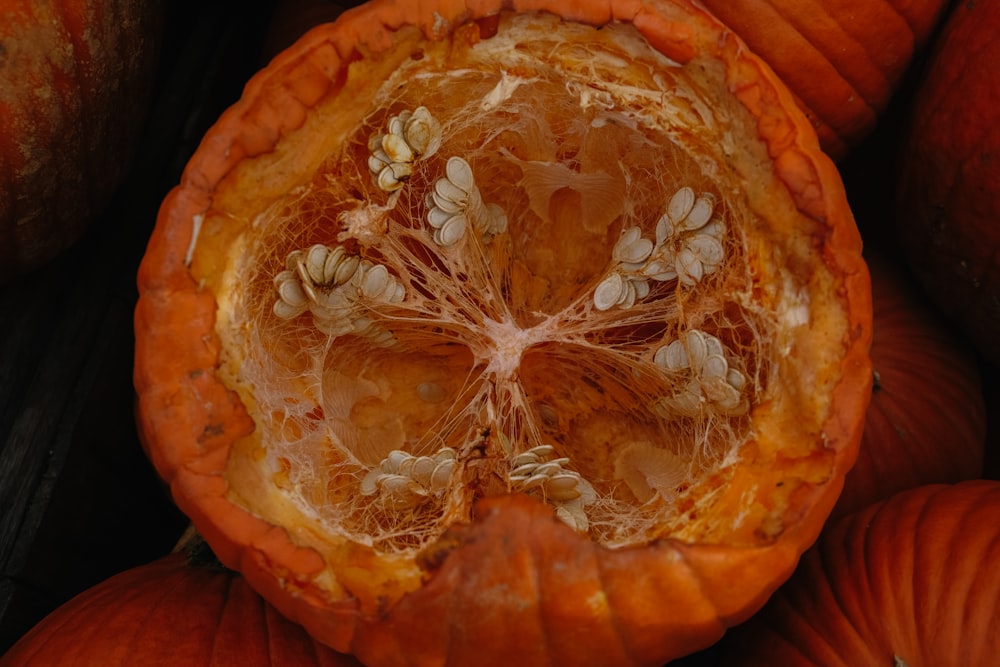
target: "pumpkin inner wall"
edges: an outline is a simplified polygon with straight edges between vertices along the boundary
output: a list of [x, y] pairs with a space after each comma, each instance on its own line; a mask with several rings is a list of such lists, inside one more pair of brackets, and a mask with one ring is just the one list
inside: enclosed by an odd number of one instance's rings
[[[303, 128], [281, 139], [274, 152], [243, 164], [219, 190], [191, 246], [191, 270], [217, 297], [223, 376], [253, 416], [257, 429], [230, 454], [228, 481], [233, 499], [341, 565], [364, 558], [367, 575], [377, 581], [380, 562], [398, 578], [420, 578], [415, 555], [454, 523], [471, 521], [477, 497], [526, 492], [552, 505], [560, 519], [604, 545], [618, 547], [665, 537], [734, 544], [766, 542], [780, 531], [739, 524], [779, 515], [797, 484], [822, 480], [831, 472], [817, 443], [846, 333], [834, 281], [814, 255], [819, 225], [800, 214], [773, 174], [754, 119], [728, 95], [719, 64], [695, 60], [681, 66], [654, 50], [627, 24], [595, 28], [527, 14], [503, 17], [495, 34], [482, 39], [475, 23], [433, 43], [405, 28], [388, 51], [363, 56], [348, 67], [339, 92], [311, 108]], [[744, 513], [720, 517], [711, 510], [736, 465], [790, 470], [784, 488], [747, 489]], [[433, 151], [409, 133], [419, 148], [394, 179], [384, 175], [393, 129], [429, 114]], [[453, 204], [465, 227], [445, 216]]]

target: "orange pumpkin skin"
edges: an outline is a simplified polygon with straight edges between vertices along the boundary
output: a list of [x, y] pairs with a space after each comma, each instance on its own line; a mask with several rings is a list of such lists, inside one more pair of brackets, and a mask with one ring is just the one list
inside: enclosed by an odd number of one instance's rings
[[[314, 29], [249, 82], [242, 98], [207, 134], [178, 186], [165, 200], [140, 270], [135, 381], [139, 397], [139, 425], [147, 452], [179, 504], [224, 563], [242, 573], [265, 598], [323, 642], [370, 665], [512, 664], [656, 665], [714, 643], [727, 627], [746, 619], [791, 572], [800, 554], [817, 536], [855, 456], [870, 388], [870, 286], [857, 235], [834, 164], [819, 150], [814, 131], [772, 73], [708, 13], [686, 0], [613, 3], [557, 0], [408, 2], [375, 1], [344, 13], [336, 23]], [[226, 476], [233, 449], [257, 428], [238, 394], [220, 378], [221, 340], [214, 331], [219, 303], [190, 270], [193, 241], [209, 244], [217, 228], [202, 227], [223, 191], [241, 197], [232, 187], [250, 163], [273, 152], [308, 121], [312, 109], [345, 84], [345, 66], [392, 47], [394, 35], [417, 25], [428, 38], [440, 38], [456, 26], [471, 40], [488, 37], [500, 10], [549, 12], [570, 21], [599, 26], [618, 20], [631, 23], [660, 51], [681, 64], [705, 53], [727, 67], [729, 90], [754, 116], [780, 182], [801, 213], [824, 229], [814, 239], [839, 281], [849, 326], [835, 378], [824, 378], [832, 387], [828, 419], [821, 425], [823, 447], [799, 460], [783, 459], [780, 466], [751, 446], [743, 453], [747, 463], [720, 493], [717, 512], [733, 518], [743, 510], [743, 495], [758, 487], [781, 490], [782, 516], [767, 524], [768, 508], [757, 504], [739, 530], [740, 545], [658, 539], [647, 545], [615, 549], [604, 548], [557, 520], [551, 508], [525, 495], [499, 495], [479, 500], [469, 523], [457, 523], [420, 556], [426, 572], [419, 587], [383, 599], [331, 590], [325, 556], [305, 544], [309, 530], [291, 532], [244, 508]], [[334, 575], [361, 589], [372, 576], [362, 565]], [[823, 471], [803, 473], [813, 460]]]
[[74, 242], [93, 219], [101, 213], [126, 174], [142, 128], [152, 88], [158, 54], [163, 5], [157, 0], [3, 0], [0, 4], [0, 164], [0, 282], [44, 264]]
[[77, 595], [43, 619], [0, 658], [2, 667], [107, 667], [111, 665], [186, 667], [361, 667], [355, 659], [333, 651], [310, 638], [303, 629], [287, 620], [250, 588], [242, 577], [215, 564], [199, 563], [186, 554], [176, 553], [148, 564], [125, 571]]
[[987, 414], [980, 374], [975, 356], [961, 346], [955, 335], [944, 327], [900, 269], [883, 258], [868, 257], [873, 289], [873, 335], [871, 353], [875, 380], [857, 461], [845, 479], [845, 485], [831, 518], [854, 512], [905, 489], [932, 483], [954, 483], [983, 476]]
[[857, 667], [893, 664], [894, 655], [901, 663], [913, 667], [936, 665], [963, 665], [985, 667], [995, 664], [1000, 645], [1000, 634], [997, 629], [1000, 571], [995, 567], [1000, 551], [997, 529], [1000, 524], [1000, 481], [974, 480], [952, 485], [929, 485], [912, 489], [828, 525], [816, 546], [805, 554], [797, 571], [756, 617], [726, 636], [723, 665], [787, 665], [791, 667]]
[[817, 130], [823, 148], [835, 159], [841, 158], [871, 132], [898, 86], [913, 57], [926, 42], [949, 4], [944, 0], [811, 0], [703, 0], [706, 6], [745, 40], [753, 51], [764, 58], [796, 96]]
[[991, 2], [957, 3], [936, 43], [910, 112], [909, 127], [904, 141], [897, 195], [897, 237], [911, 268], [935, 304], [954, 321], [989, 361], [1000, 362], [1000, 263], [997, 258], [1000, 241], [1000, 130], [996, 91], [1000, 83], [1000, 73], [993, 65], [1000, 56], [1000, 7]]

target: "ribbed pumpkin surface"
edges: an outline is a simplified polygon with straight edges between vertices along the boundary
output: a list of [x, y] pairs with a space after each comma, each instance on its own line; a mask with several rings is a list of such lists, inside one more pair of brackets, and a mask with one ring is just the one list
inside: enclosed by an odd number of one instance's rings
[[105, 667], [153, 665], [167, 667], [361, 667], [354, 658], [338, 654], [310, 638], [301, 627], [291, 623], [255, 593], [241, 576], [216, 566], [192, 564], [186, 555], [179, 553], [117, 575], [85, 591], [52, 612], [0, 658], [2, 667]]
[[757, 54], [764, 58], [796, 96], [816, 129], [825, 150], [836, 158], [841, 158], [870, 133], [898, 87], [914, 56], [927, 42], [948, 4], [942, 0], [706, 0], [704, 4], [742, 37]]
[[1000, 613], [1000, 571], [995, 566], [1000, 558], [1000, 482], [979, 480], [951, 485], [930, 485], [911, 490], [829, 525], [816, 547], [806, 553], [794, 577], [778, 591], [760, 614], [727, 637], [727, 666], [784, 665], [791, 667], [861, 667], [896, 664], [917, 667], [940, 665], [994, 666], [1000, 646], [997, 618]]
[[953, 483], [983, 476], [987, 413], [977, 359], [949, 329], [900, 267], [879, 256], [869, 258], [873, 290], [873, 336], [871, 352], [875, 381], [857, 461], [847, 476], [833, 515], [838, 516], [858, 510], [903, 490], [930, 483]]

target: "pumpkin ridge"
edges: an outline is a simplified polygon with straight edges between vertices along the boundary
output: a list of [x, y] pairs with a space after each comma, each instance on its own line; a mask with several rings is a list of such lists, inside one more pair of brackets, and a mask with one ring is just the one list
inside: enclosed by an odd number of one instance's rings
[[[638, 657], [635, 648], [627, 641], [624, 627], [625, 623], [619, 614], [614, 604], [608, 604], [607, 615], [611, 629], [611, 633], [615, 636], [623, 654], [633, 662], [638, 662]], [[610, 597], [605, 570], [606, 564], [605, 560], [594, 556], [594, 570], [598, 583], [597, 589], [606, 601]]]
[[[770, 65], [794, 91], [796, 98], [813, 120], [813, 126], [823, 139], [826, 149], [838, 153], [846, 152], [846, 145], [855, 141], [861, 126], [874, 122], [875, 112], [868, 105], [867, 101], [817, 47], [807, 41], [802, 33], [795, 31], [794, 49], [797, 66], [783, 63], [778, 56], [764, 56]], [[861, 112], [854, 112], [840, 105], [818, 105], [813, 87], [821, 76], [816, 72], [822, 72], [824, 88], [839, 90], [835, 97], [848, 100], [853, 94], [861, 105]], [[759, 31], [763, 40], [768, 32], [767, 23], [780, 22], [780, 14], [769, 0], [765, 3], [772, 11], [769, 19], [765, 20], [761, 9], [755, 9], [754, 27], [745, 30], [752, 33]], [[712, 4], [712, 11], [717, 13], [725, 19], [729, 5], [720, 1]], [[757, 43], [755, 38], [749, 46], [762, 54], [768, 53], [767, 44]], [[745, 15], [736, 15], [740, 20], [747, 20]]]
[[[816, 0], [808, 0], [809, 10], [805, 9], [806, 2], [787, 3], [782, 0], [766, 0], [771, 7], [810, 44], [820, 43], [823, 47], [818, 49], [835, 70], [865, 102], [872, 111], [884, 106], [886, 92], [890, 85], [889, 79], [880, 68], [871, 64], [874, 60], [872, 53], [863, 41], [856, 36], [849, 28], [857, 23], [837, 17], [829, 12]], [[853, 61], [851, 68], [844, 68], [842, 64], [837, 62], [847, 46], [852, 46], [864, 54], [867, 60], [863, 68]], [[805, 17], [828, 19], [846, 39], [833, 39], [831, 44], [827, 44], [824, 38], [833, 36], [825, 26], [821, 28], [815, 20], [811, 21]], [[815, 24], [816, 30], [810, 30]]]
[[[876, 554], [887, 549], [900, 553], [901, 559], [892, 565], [882, 562], [885, 572], [866, 569], [863, 573], [867, 589], [878, 585], [881, 594], [866, 606], [867, 610], [882, 609], [906, 621], [909, 631], [905, 627], [903, 634], [907, 636], [919, 636], [921, 625], [918, 617], [922, 591], [915, 587], [919, 576], [918, 560], [914, 547], [919, 535], [919, 528], [930, 510], [927, 496], [910, 498], [893, 496], [874, 506], [872, 514], [875, 518], [867, 528], [867, 532], [873, 535]], [[916, 510], [907, 513], [905, 533], [898, 539], [891, 531], [899, 531], [899, 524], [892, 521], [891, 511], [883, 513], [882, 509], [891, 508], [900, 500]], [[883, 645], [895, 655], [906, 658], [905, 654], [910, 650], [910, 646], [892, 646], [894, 635], [902, 622], [896, 624], [889, 634], [881, 638], [876, 634], [871, 641], [873, 646]], [[907, 572], [901, 591], [896, 590], [899, 572]], [[943, 489], [945, 485], [934, 485], [932, 496]], [[874, 554], [872, 562], [880, 562]], [[879, 619], [872, 619], [876, 624]], [[904, 638], [899, 643], [906, 643]]]
[[[812, 618], [800, 612], [797, 605], [792, 604], [782, 596], [780, 588], [777, 597], [777, 604], [786, 609], [785, 613], [792, 614], [794, 622], [808, 631], [815, 640], [804, 647], [802, 642], [791, 642], [782, 637], [778, 639], [796, 652], [817, 663], [821, 654], [824, 664], [831, 655], [836, 658], [838, 667], [854, 667], [847, 664], [843, 657], [842, 648], [847, 642], [864, 642], [864, 637], [861, 628], [847, 612], [847, 609], [834, 587], [827, 585], [824, 575], [829, 569], [828, 555], [820, 550], [815, 559], [804, 559], [799, 563], [803, 571], [815, 575], [820, 589], [815, 597], [809, 599], [806, 604], [815, 606], [831, 604], [841, 611], [835, 637], [836, 642], [828, 640], [822, 630], [821, 623], [822, 619]], [[818, 649], [826, 649], [823, 654], [816, 653]]]
[[[953, 599], [970, 600], [970, 593], [983, 594], [980, 590], [973, 588], [977, 578], [976, 568], [963, 567], [964, 563], [973, 562], [985, 564], [990, 562], [982, 557], [989, 553], [990, 545], [1000, 542], [1000, 536], [987, 537], [982, 528], [983, 522], [979, 515], [987, 505], [984, 500], [996, 494], [996, 489], [986, 485], [972, 489], [975, 499], [959, 504], [947, 493], [951, 487], [942, 487], [939, 493], [923, 498], [926, 510], [921, 512], [917, 524], [921, 528], [913, 533], [913, 549], [918, 553], [925, 553], [926, 549], [921, 547], [921, 543], [954, 542], [961, 540], [963, 547], [960, 554], [953, 549], [947, 551], [943, 560], [925, 563], [923, 567], [914, 566], [912, 583], [914, 594], [914, 636], [919, 636], [920, 630], [926, 628], [946, 636], [961, 637], [965, 618], [947, 611], [953, 607], [950, 603]], [[946, 534], [937, 527], [945, 517], [953, 517], [957, 511], [960, 515], [957, 521], [949, 521]], [[928, 577], [927, 572], [939, 569], [951, 574], [945, 577]], [[930, 663], [934, 662], [935, 655], [923, 653]], [[963, 664], [977, 664], [969, 655]], [[962, 605], [963, 612], [967, 612], [967, 605]], [[937, 660], [948, 659], [939, 655]]]
[[[226, 627], [226, 620], [229, 615], [232, 604], [231, 600], [238, 586], [237, 579], [233, 577], [225, 581], [217, 601], [217, 606], [214, 610], [213, 619], [206, 619], [206, 624], [214, 628], [221, 629]], [[210, 641], [204, 649], [204, 659], [207, 667], [213, 667], [220, 662], [225, 665], [228, 650], [222, 642], [222, 632], [217, 631], [212, 633]], [[269, 635], [265, 632], [261, 634], [259, 625], [252, 627], [242, 627], [243, 631], [261, 637], [266, 647], [269, 647]], [[221, 661], [216, 657], [221, 656]], [[240, 620], [246, 620], [245, 616]]]
[[[130, 582], [138, 577], [132, 572], [116, 582], [116, 586], [100, 591], [97, 597], [88, 592], [83, 593], [92, 604], [97, 604], [100, 599], [110, 599], [111, 604], [100, 606], [106, 621], [97, 624], [95, 634], [98, 636], [109, 631], [109, 621], [120, 617], [123, 611], [136, 601], [155, 600], [154, 604], [147, 607], [141, 619], [129, 615], [127, 626], [130, 632], [116, 648], [125, 656], [142, 647], [141, 636], [146, 625], [145, 621], [152, 615], [152, 610], [169, 595], [170, 590], [154, 591], [135, 590], [129, 585], [122, 594], [122, 580]], [[84, 614], [88, 611], [87, 606], [81, 605], [77, 610], [78, 614]], [[98, 618], [96, 614], [92, 617], [88, 616], [88, 622], [92, 622], [93, 618]], [[80, 650], [84, 650], [85, 644], [79, 643]]]
[[[531, 566], [528, 568], [534, 581], [535, 601], [533, 612], [536, 616], [536, 626], [541, 629], [539, 633], [540, 645], [540, 653], [544, 658], [547, 667], [558, 667], [559, 653], [556, 653], [554, 639], [558, 635], [557, 628], [558, 619], [552, 619], [557, 622], [550, 622], [549, 617], [545, 584], [545, 579], [541, 574], [545, 569], [546, 560], [539, 552], [538, 540], [532, 539], [532, 543], [528, 550], [530, 556]], [[544, 541], [545, 535], [540, 537]]]
[[[863, 613], [859, 613], [857, 599], [848, 598], [835, 586], [828, 583], [827, 574], [842, 565], [838, 554], [831, 552], [818, 543], [803, 555], [802, 567], [805, 574], [816, 581], [819, 591], [827, 596], [822, 602], [810, 593], [807, 598], [798, 590], [791, 591], [787, 600], [783, 597], [781, 602], [792, 609], [797, 618], [801, 617], [816, 637], [836, 655], [841, 664], [847, 666], [845, 655], [850, 650], [857, 650], [858, 646], [865, 646], [871, 634], [871, 627]], [[832, 608], [840, 610], [839, 614], [818, 618], [801, 610], [810, 610], [818, 608]], [[838, 524], [830, 527], [830, 534], [835, 536], [846, 536], [847, 532]], [[857, 595], [875, 597], [875, 592], [867, 587]], [[866, 542], [867, 534], [854, 537]], [[834, 623], [833, 627], [827, 627], [831, 617]], [[800, 646], [802, 642], [796, 641], [794, 646]], [[780, 588], [778, 596], [783, 595]]]

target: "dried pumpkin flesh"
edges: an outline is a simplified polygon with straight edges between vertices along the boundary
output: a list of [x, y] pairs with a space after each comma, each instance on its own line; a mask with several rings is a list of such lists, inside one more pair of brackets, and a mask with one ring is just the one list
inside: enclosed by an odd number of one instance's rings
[[[653, 48], [632, 24], [584, 25], [541, 13], [504, 13], [435, 36], [404, 26], [377, 48], [361, 47], [339, 75], [337, 93], [316, 101], [293, 130], [255, 157], [237, 162], [194, 219], [183, 262], [201, 293], [213, 296], [218, 377], [253, 422], [226, 450], [222, 474], [227, 502], [270, 525], [282, 527], [294, 545], [320, 554], [322, 565], [308, 583], [328, 599], [351, 598], [368, 614], [388, 607], [428, 582], [454, 527], [476, 523], [480, 500], [525, 495], [551, 508], [553, 535], [568, 531], [611, 551], [668, 540], [750, 550], [775, 544], [811, 489], [839, 482], [858, 429], [830, 435], [845, 375], [864, 378], [863, 290], [845, 287], [845, 265], [852, 281], [866, 281], [839, 183], [824, 184], [831, 192], [797, 191], [773, 167], [777, 140], [761, 138], [761, 121], [731, 89], [733, 75], [719, 60], [694, 54], [683, 63]], [[861, 401], [849, 401], [844, 421], [860, 420]], [[827, 247], [838, 234], [848, 239], [840, 258]], [[813, 210], [833, 198], [833, 221]]]

